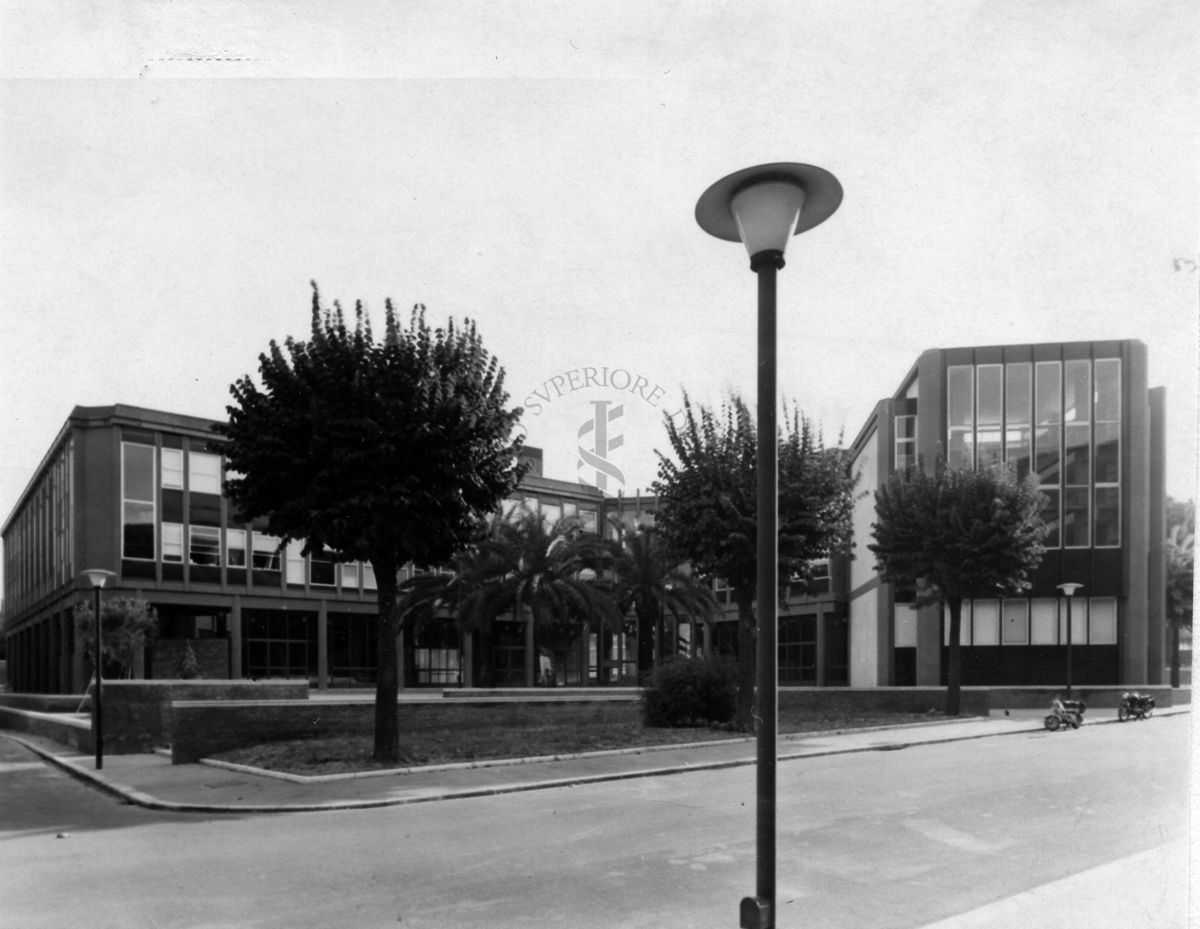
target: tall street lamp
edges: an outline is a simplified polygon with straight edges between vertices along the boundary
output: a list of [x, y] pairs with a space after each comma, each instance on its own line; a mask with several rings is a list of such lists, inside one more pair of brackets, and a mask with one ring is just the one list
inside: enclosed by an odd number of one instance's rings
[[103, 727], [102, 704], [102, 656], [100, 606], [100, 593], [109, 578], [115, 576], [113, 572], [100, 569], [90, 569], [83, 572], [92, 586], [94, 595], [93, 608], [94, 642], [93, 662], [95, 687], [93, 697], [93, 731], [95, 755], [95, 769], [100, 770], [103, 766]]
[[740, 921], [741, 929], [771, 929], [775, 926], [776, 859], [777, 665], [778, 523], [776, 340], [776, 272], [784, 266], [784, 254], [789, 237], [817, 226], [836, 211], [844, 194], [835, 176], [818, 167], [794, 163], [771, 163], [744, 169], [719, 180], [705, 191], [696, 205], [695, 216], [700, 228], [719, 239], [744, 242], [750, 257], [750, 267], [758, 278], [757, 479], [756, 595], [757, 599], [756, 689], [757, 693], [756, 810], [757, 894], [741, 900]]
[[1057, 589], [1061, 591], [1067, 599], [1068, 610], [1067, 623], [1067, 662], [1066, 685], [1066, 699], [1072, 699], [1072, 677], [1073, 673], [1072, 656], [1072, 641], [1073, 629], [1072, 612], [1073, 594], [1084, 585], [1072, 582], [1068, 582], [1057, 585]]

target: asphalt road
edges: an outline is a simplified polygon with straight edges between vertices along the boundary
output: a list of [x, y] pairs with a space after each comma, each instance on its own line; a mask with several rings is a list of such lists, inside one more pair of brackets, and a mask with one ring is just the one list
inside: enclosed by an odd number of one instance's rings
[[[47, 767], [19, 746], [0, 739], [0, 928], [227, 927], [516, 927], [736, 927], [738, 900], [754, 890], [753, 767], [372, 810], [216, 817], [157, 813], [119, 803]], [[1097, 912], [1074, 924], [1103, 929], [1106, 911], [1121, 929], [1135, 929], [1128, 916], [1107, 908], [1102, 894], [1125, 875], [1146, 887], [1137, 907], [1154, 929], [1186, 926], [1182, 851], [1187, 836], [1190, 717], [1185, 715], [1121, 725], [1087, 726], [1076, 732], [1036, 733], [782, 763], [779, 772], [779, 926], [913, 928], [956, 918], [944, 925], [990, 925], [984, 917], [1012, 901], [1042, 900], [1049, 926], [1064, 927], [1091, 902]], [[1082, 895], [1069, 881], [1084, 872], [1104, 876]]]

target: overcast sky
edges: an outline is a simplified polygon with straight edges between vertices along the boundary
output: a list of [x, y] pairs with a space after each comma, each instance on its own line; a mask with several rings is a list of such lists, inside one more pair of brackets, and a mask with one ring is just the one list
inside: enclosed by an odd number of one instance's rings
[[[234, 378], [253, 371], [271, 339], [307, 335], [312, 278], [328, 301], [363, 301], [381, 323], [384, 300], [426, 304], [430, 320], [471, 317], [502, 364], [532, 444], [544, 447], [548, 477], [595, 479], [595, 468], [578, 466], [596, 401], [624, 407], [610, 425], [611, 490], [645, 491], [654, 479], [664, 413], [678, 407], [684, 389], [706, 405], [754, 388], [754, 279], [741, 246], [707, 237], [692, 218], [696, 200], [711, 182], [741, 167], [774, 160], [815, 163], [839, 177], [846, 199], [831, 220], [793, 240], [780, 281], [780, 390], [822, 426], [827, 441], [852, 440], [876, 401], [891, 394], [926, 347], [1134, 337], [1148, 343], [1152, 385], [1168, 389], [1168, 493], [1195, 496], [1197, 361], [1197, 6], [1191, 2], [955, 2], [431, 3], [15, 3], [0, 0], [0, 401], [0, 520], [5, 518], [73, 406], [124, 403], [220, 419]], [[592, 367], [607, 386], [572, 390]]]

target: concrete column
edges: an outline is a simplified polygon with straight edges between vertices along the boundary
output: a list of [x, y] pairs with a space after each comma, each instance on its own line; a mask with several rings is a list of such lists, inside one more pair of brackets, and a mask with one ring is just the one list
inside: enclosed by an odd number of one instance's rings
[[56, 691], [60, 693], [72, 693], [72, 677], [71, 673], [74, 638], [71, 626], [71, 610], [64, 610], [58, 614], [60, 648], [57, 672], [57, 684]]
[[816, 687], [826, 687], [826, 648], [827, 644], [826, 625], [828, 617], [823, 603], [818, 603], [816, 621], [816, 645], [817, 655], [816, 678]]
[[460, 664], [462, 683], [462, 687], [469, 688], [474, 686], [474, 659], [475, 633], [463, 631], [460, 635]]
[[83, 693], [88, 686], [91, 673], [85, 662], [83, 644], [74, 625], [75, 619], [73, 611], [68, 611], [68, 622], [71, 628], [70, 689], [70, 693]]
[[322, 691], [328, 690], [329, 685], [328, 662], [328, 612], [326, 600], [321, 600], [318, 608], [317, 623], [317, 673], [318, 689]]
[[396, 640], [397, 680], [397, 685], [399, 690], [405, 689], [406, 683], [406, 672], [408, 665], [406, 650], [407, 641], [405, 632], [402, 630], [398, 635]]
[[242, 608], [240, 595], [235, 595], [228, 622], [228, 632], [230, 639], [230, 679], [239, 679], [244, 677], [242, 647]]

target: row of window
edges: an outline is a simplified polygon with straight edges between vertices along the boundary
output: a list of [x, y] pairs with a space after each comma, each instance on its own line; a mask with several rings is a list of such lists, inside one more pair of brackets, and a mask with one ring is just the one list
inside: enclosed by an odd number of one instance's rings
[[597, 509], [582, 506], [570, 501], [553, 502], [533, 496], [526, 496], [522, 499], [508, 498], [502, 502], [501, 514], [504, 519], [509, 519], [519, 510], [540, 514], [542, 522], [546, 527], [551, 527], [563, 519], [578, 519], [584, 531], [596, 533], [598, 522]]
[[[950, 366], [947, 370], [947, 464], [954, 469], [1007, 464], [1021, 481], [1033, 473], [1046, 500], [1042, 516], [1051, 530], [1045, 544], [1052, 548], [1120, 547], [1121, 541], [1121, 362], [1118, 358]], [[915, 449], [915, 423], [911, 417], [897, 417], [897, 459], [911, 462]]]
[[42, 472], [26, 496], [21, 508], [11, 520], [4, 541], [4, 559], [5, 595], [10, 609], [18, 609], [73, 578], [71, 539], [71, 499], [70, 490], [73, 480], [72, 445], [69, 439]]
[[[963, 602], [959, 644], [975, 646], [1018, 645], [1065, 645], [1068, 641], [1068, 616], [1070, 620], [1070, 642], [1079, 645], [1117, 645], [1117, 602], [1115, 598], [1080, 598], [985, 599]], [[948, 607], [943, 618], [944, 644], [949, 645], [949, 614]]]

